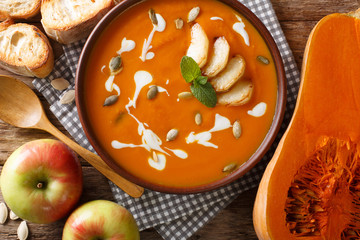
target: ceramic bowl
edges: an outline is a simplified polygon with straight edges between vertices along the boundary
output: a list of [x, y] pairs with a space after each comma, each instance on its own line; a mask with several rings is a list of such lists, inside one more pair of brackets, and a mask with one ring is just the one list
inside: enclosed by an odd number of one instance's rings
[[112, 9], [96, 26], [87, 40], [80, 57], [76, 75], [76, 103], [81, 123], [88, 139], [96, 151], [105, 162], [120, 175], [129, 180], [139, 185], [149, 189], [161, 192], [183, 194], [196, 193], [203, 192], [215, 189], [230, 183], [239, 178], [255, 166], [269, 149], [273, 142], [280, 128], [285, 110], [286, 98], [286, 82], [283, 64], [279, 51], [271, 35], [261, 21], [246, 7], [237, 1], [231, 0], [222, 0], [220, 1], [228, 5], [244, 16], [247, 20], [253, 24], [266, 42], [274, 60], [277, 73], [277, 82], [278, 86], [277, 99], [277, 104], [272, 124], [264, 140], [255, 153], [233, 173], [217, 181], [204, 185], [192, 187], [170, 187], [158, 185], [142, 180], [128, 172], [118, 165], [100, 145], [96, 135], [92, 130], [91, 125], [87, 116], [85, 108], [84, 91], [85, 74], [87, 69], [87, 63], [93, 47], [99, 37], [108, 24], [124, 11], [133, 5], [142, 2], [139, 0], [127, 0], [122, 2]]

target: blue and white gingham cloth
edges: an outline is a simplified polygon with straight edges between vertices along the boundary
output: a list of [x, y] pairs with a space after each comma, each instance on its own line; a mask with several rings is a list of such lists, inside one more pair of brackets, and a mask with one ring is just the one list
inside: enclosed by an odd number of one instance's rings
[[[253, 169], [236, 181], [224, 187], [207, 193], [184, 195], [167, 194], [146, 190], [143, 196], [137, 199], [130, 197], [110, 181], [111, 189], [117, 202], [127, 208], [134, 216], [141, 230], [154, 227], [164, 239], [174, 240], [181, 239], [187, 239], [193, 235], [196, 231], [216, 216], [216, 214], [238, 197], [240, 193], [255, 187], [258, 185], [264, 170], [289, 122], [295, 105], [299, 84], [299, 73], [294, 58], [283, 33], [272, 6], [270, 0], [239, 0], [257, 15], [271, 33], [279, 49], [284, 63], [287, 82], [287, 106], [282, 126], [279, 134], [270, 150], [258, 164]], [[68, 89], [74, 88], [74, 80], [78, 59], [82, 48], [85, 41], [81, 41], [63, 47], [65, 54], [56, 61], [53, 73], [45, 79], [35, 79], [33, 83], [36, 89], [41, 92], [50, 104], [50, 109], [59, 120], [78, 143], [89, 150], [94, 151], [84, 133], [80, 123], [75, 104], [67, 105], [60, 105], [59, 100], [63, 93], [53, 89], [49, 82], [53, 79], [62, 77], [70, 81], [71, 85]]]

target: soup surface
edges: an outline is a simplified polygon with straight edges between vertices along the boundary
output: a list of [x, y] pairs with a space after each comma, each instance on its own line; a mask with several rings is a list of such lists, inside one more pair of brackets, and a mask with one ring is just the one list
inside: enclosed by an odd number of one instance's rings
[[[276, 108], [277, 90], [276, 71], [272, 57], [267, 46], [255, 28], [242, 16], [223, 3], [211, 0], [185, 0], [179, 1], [157, 0], [148, 0], [133, 6], [117, 17], [106, 29], [93, 48], [87, 67], [85, 90], [86, 109], [92, 129], [101, 145], [120, 166], [130, 173], [146, 181], [163, 186], [184, 187], [198, 186], [212, 182], [224, 177], [248, 160], [261, 144], [270, 128]], [[178, 93], [190, 92], [190, 84], [184, 80], [180, 67], [182, 57], [186, 55], [191, 44], [199, 52], [203, 51], [200, 39], [193, 31], [195, 25], [200, 26], [206, 34], [208, 40], [207, 63], [214, 54], [214, 42], [221, 37], [225, 38], [229, 46], [227, 65], [234, 56], [242, 56], [246, 64], [244, 73], [236, 82], [251, 81], [252, 97], [243, 104], [218, 104], [214, 107], [207, 107], [194, 97], [184, 98]], [[149, 100], [148, 91], [152, 86], [156, 86], [157, 91]], [[240, 122], [241, 130], [235, 129], [237, 137], [233, 134], [234, 121]], [[189, 12], [196, 7], [191, 15], [196, 17], [194, 21], [187, 22]], [[109, 64], [112, 58], [120, 55], [122, 62], [114, 61]], [[116, 70], [121, 65], [120, 71], [110, 71], [109, 65]], [[218, 99], [225, 93], [217, 92]], [[201, 68], [204, 76], [206, 65]], [[215, 77], [208, 77], [209, 82]], [[220, 73], [226, 71], [226, 66]], [[221, 91], [231, 91], [232, 88]], [[155, 10], [149, 14], [150, 9]]]

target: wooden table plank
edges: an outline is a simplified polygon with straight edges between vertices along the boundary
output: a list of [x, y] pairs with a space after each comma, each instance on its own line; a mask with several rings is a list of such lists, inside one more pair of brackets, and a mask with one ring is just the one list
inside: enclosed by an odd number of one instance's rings
[[[309, 33], [318, 20], [325, 16], [334, 12], [348, 12], [356, 9], [360, 7], [360, 0], [346, 0], [342, 1], [334, 0], [271, 0], [284, 33], [293, 52], [297, 64], [300, 69], [302, 63], [303, 53]], [[222, 211], [211, 221], [194, 235], [191, 240], [203, 239], [212, 240], [231, 240], [235, 239], [246, 240], [253, 240], [257, 239], [252, 223], [252, 213], [253, 205], [256, 193], [256, 188], [242, 194], [232, 203]], [[5, 123], [0, 120], [0, 166], [3, 165], [8, 156], [18, 147], [26, 142], [40, 138], [54, 138], [45, 132], [39, 130], [21, 129], [13, 127]], [[79, 204], [90, 200], [99, 199], [104, 199], [113, 200], [110, 188], [105, 177], [104, 177], [84, 161], [82, 161], [84, 176], [84, 190]], [[30, 230], [30, 239], [49, 239], [56, 240], [60, 239], [65, 219], [48, 225], [29, 224]], [[16, 239], [16, 229], [20, 221], [7, 221], [5, 225], [0, 225], [0, 239]], [[50, 121], [63, 132], [70, 136], [51, 112], [46, 102], [42, 96], [38, 94], [43, 104]], [[161, 238], [154, 229], [149, 229], [141, 232], [141, 238], [148, 240], [156, 240]], [[61, 45], [52, 40], [51, 41], [56, 57], [59, 57], [62, 53]], [[41, 28], [39, 21], [42, 16], [38, 15], [27, 21]], [[24, 77], [17, 77], [33, 88], [31, 83], [32, 79]], [[10, 74], [0, 69], [0, 74]], [[0, 195], [0, 201], [3, 201], [1, 194]]]

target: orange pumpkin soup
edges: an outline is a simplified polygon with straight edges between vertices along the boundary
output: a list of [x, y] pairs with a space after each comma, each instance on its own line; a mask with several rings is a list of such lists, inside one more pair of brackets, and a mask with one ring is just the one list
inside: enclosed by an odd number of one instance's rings
[[[198, 186], [212, 182], [224, 177], [248, 160], [261, 144], [271, 126], [275, 112], [277, 96], [277, 77], [273, 59], [265, 42], [248, 20], [224, 4], [213, 0], [185, 0], [179, 1], [157, 0], [148, 0], [133, 6], [120, 15], [106, 28], [93, 49], [87, 67], [85, 90], [86, 111], [92, 127], [101, 145], [122, 168], [139, 178], [158, 185], [175, 187]], [[184, 55], [189, 55], [200, 65], [202, 73], [215, 88], [218, 102], [215, 107], [208, 107], [192, 96], [188, 97], [191, 84], [184, 80], [179, 66]], [[239, 91], [233, 96], [223, 96], [233, 91]], [[238, 72], [240, 64], [244, 64], [242, 72]], [[240, 101], [236, 98], [242, 93], [244, 98]], [[215, 76], [211, 76], [210, 69], [215, 71]], [[227, 98], [227, 102], [219, 102], [223, 98]], [[216, 46], [218, 38], [223, 41]]]

